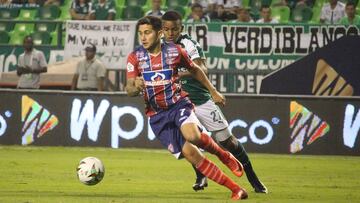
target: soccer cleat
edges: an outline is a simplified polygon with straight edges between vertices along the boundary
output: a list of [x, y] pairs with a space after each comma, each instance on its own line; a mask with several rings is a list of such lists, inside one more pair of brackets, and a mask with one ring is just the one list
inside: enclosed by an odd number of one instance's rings
[[196, 181], [192, 187], [193, 187], [194, 191], [204, 190], [204, 188], [208, 186], [207, 178], [205, 177], [200, 178], [196, 179]]
[[266, 187], [262, 182], [258, 181], [256, 182], [258, 183], [252, 184], [252, 185], [254, 189], [255, 192], [258, 193], [263, 193], [267, 194], [268, 193], [268, 189]]
[[237, 177], [241, 177], [243, 175], [244, 169], [242, 164], [229, 152], [227, 152], [228, 156], [227, 159], [221, 161], [233, 172], [234, 176], [235, 174]]
[[236, 200], [247, 199], [248, 197], [248, 195], [245, 189], [240, 188], [237, 192], [233, 192], [231, 198], [232, 200]]

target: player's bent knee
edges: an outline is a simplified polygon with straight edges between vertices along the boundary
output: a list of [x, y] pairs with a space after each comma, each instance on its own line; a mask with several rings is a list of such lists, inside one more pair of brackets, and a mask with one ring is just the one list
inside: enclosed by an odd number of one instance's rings
[[186, 123], [181, 126], [181, 132], [186, 140], [194, 144], [196, 144], [200, 139], [200, 132], [197, 125], [194, 123]]
[[204, 157], [203, 155], [197, 147], [192, 144], [188, 142], [186, 142], [183, 147], [182, 149], [182, 153], [185, 158], [191, 163], [194, 165], [198, 164]]

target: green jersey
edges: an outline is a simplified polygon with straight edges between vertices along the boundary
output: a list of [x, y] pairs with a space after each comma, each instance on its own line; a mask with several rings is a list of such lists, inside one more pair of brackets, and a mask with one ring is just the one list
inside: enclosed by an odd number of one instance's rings
[[93, 14], [94, 12], [96, 20], [107, 20], [109, 14], [112, 13], [113, 13], [115, 17], [116, 11], [115, 7], [116, 9], [115, 1], [113, 0], [107, 0], [103, 3], [101, 3], [97, 0], [95, 0], [92, 6], [90, 13]]
[[360, 25], [360, 17], [359, 15], [355, 15], [354, 19], [350, 22], [348, 17], [344, 17], [340, 20], [340, 24], [345, 25]]
[[[187, 76], [180, 79], [182, 89], [189, 93], [189, 97], [192, 102], [193, 103], [197, 106], [203, 104], [212, 98], [208, 90], [198, 81], [192, 77], [191, 76]], [[191, 60], [198, 59], [205, 59], [205, 56], [202, 48], [201, 48], [199, 43], [192, 39], [189, 35], [185, 34], [180, 34], [179, 38], [177, 39], [176, 44], [180, 45], [184, 48], [191, 59]], [[185, 71], [186, 69], [180, 66], [179, 71]]]

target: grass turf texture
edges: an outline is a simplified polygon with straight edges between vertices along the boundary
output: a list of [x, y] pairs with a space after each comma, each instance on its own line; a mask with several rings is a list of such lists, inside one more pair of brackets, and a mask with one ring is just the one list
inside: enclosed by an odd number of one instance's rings
[[[206, 191], [194, 192], [191, 187], [194, 180], [194, 173], [191, 167], [185, 160], [177, 161], [165, 150], [120, 149], [90, 148], [40, 147], [28, 147], [0, 146], [0, 202], [87, 202], [189, 202], [230, 202], [230, 192], [226, 189], [211, 181]], [[247, 189], [249, 193], [249, 199], [245, 202], [353, 202], [360, 201], [360, 179], [358, 175], [360, 168], [360, 157], [326, 156], [298, 156], [258, 154], [250, 154], [254, 166], [259, 176], [271, 192], [266, 195], [254, 193], [245, 176], [236, 179], [239, 184]], [[105, 176], [102, 182], [94, 186], [86, 186], [80, 183], [77, 179], [75, 170], [79, 161], [86, 156], [94, 156], [100, 158], [105, 166]], [[221, 165], [222, 169], [233, 178], [237, 178]], [[213, 160], [220, 165], [216, 158], [207, 154]]]

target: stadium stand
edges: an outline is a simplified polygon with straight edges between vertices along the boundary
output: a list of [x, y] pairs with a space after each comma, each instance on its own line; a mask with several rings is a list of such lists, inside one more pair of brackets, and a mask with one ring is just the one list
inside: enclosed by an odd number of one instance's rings
[[22, 32], [19, 33], [15, 35], [11, 35], [9, 43], [11, 45], [21, 45], [23, 42], [24, 37], [28, 35], [28, 33]]
[[126, 0], [125, 3], [126, 6], [144, 6], [146, 4], [146, 0]]
[[290, 8], [286, 6], [280, 6], [276, 7], [273, 7], [272, 10], [272, 17], [276, 19], [281, 23], [288, 23], [290, 16]]
[[23, 20], [21, 21], [28, 20], [34, 20], [37, 15], [38, 9], [21, 9], [17, 18], [17, 20]]
[[127, 20], [135, 20], [140, 18], [144, 15], [144, 11], [143, 11], [142, 7], [138, 6], [128, 6], [124, 8], [123, 11], [122, 15], [122, 19]]
[[3, 19], [12, 19], [16, 18], [19, 14], [19, 10], [17, 9], [11, 9], [1, 8], [0, 11], [0, 18]]
[[8, 32], [4, 31], [0, 31], [0, 43], [3, 44], [8, 43], [10, 39]]
[[170, 9], [175, 8], [180, 6], [182, 7], [186, 7], [189, 3], [189, 1], [187, 0], [179, 0], [177, 1], [166, 1], [166, 6]]
[[33, 32], [34, 30], [34, 24], [30, 23], [16, 23], [14, 28], [13, 33], [19, 34], [21, 33], [25, 33], [27, 35]]
[[35, 32], [30, 35], [32, 36], [34, 41], [34, 45], [41, 45], [50, 44], [51, 40], [51, 37], [49, 33], [47, 32], [37, 31], [39, 32]]
[[297, 8], [296, 6], [292, 12], [291, 19], [292, 22], [302, 23], [306, 23], [309, 22], [312, 18], [313, 12], [311, 8], [306, 6], [297, 6]]
[[[58, 36], [57, 32], [60, 30], [65, 31], [65, 22], [60, 29], [58, 20], [64, 22], [71, 19], [69, 10], [73, 0], [63, 0], [59, 6], [55, 5], [42, 6], [38, 7], [12, 7], [8, 8], [4, 7], [0, 7], [0, 30], [2, 38], [1, 43], [18, 44], [24, 35], [36, 33], [36, 36], [45, 37], [41, 40], [41, 44], [47, 44], [55, 46], [58, 40]], [[272, 17], [276, 19], [281, 23], [285, 24], [290, 23], [308, 23], [315, 24], [320, 23], [320, 16], [323, 5], [329, 1], [321, 0], [303, 1], [307, 4], [295, 5], [300, 1], [286, 0], [242, 0], [242, 7], [249, 8], [251, 17], [255, 20], [259, 19], [259, 10], [262, 5], [269, 5], [272, 9]], [[151, 4], [152, 0], [114, 0], [116, 4], [116, 20], [136, 20], [142, 16], [151, 9]], [[191, 0], [162, 0], [162, 10], [175, 10], [182, 14], [185, 20], [191, 12]], [[360, 5], [357, 0], [348, 0], [353, 2], [357, 5], [356, 12], [360, 15]], [[346, 4], [347, 0], [341, 0]], [[281, 5], [286, 1], [287, 5]], [[217, 22], [213, 18], [211, 22]], [[59, 34], [64, 38], [65, 34]], [[48, 22], [53, 20], [54, 23]]]
[[36, 23], [35, 26], [35, 31], [46, 32], [51, 32], [55, 31], [56, 27], [56, 23], [48, 23], [38, 22], [40, 23]]
[[60, 11], [59, 7], [52, 5], [54, 6], [49, 6], [41, 7], [39, 11], [39, 16], [38, 16], [40, 20], [52, 20], [57, 19], [60, 15]]

